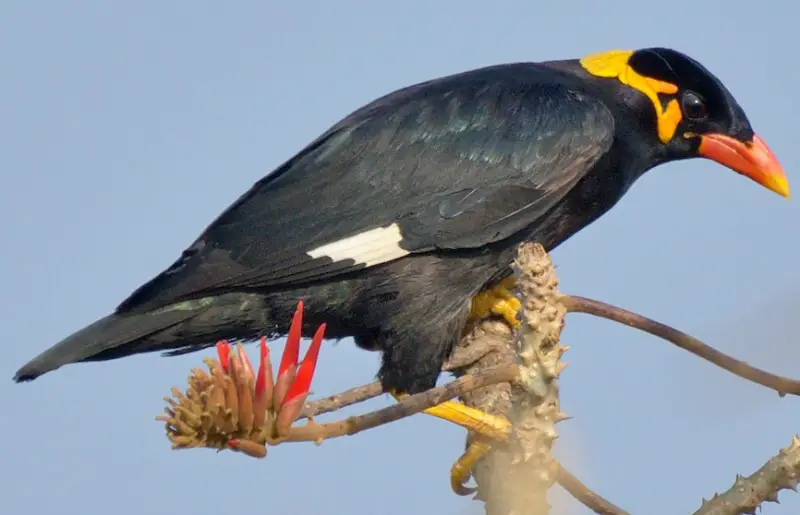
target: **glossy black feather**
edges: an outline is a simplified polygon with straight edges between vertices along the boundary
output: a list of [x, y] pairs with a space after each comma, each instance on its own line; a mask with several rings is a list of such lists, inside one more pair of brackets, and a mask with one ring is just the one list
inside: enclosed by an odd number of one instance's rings
[[559, 76], [540, 65], [526, 63], [481, 69], [428, 82], [383, 97], [348, 116], [273, 173], [257, 183], [213, 223], [171, 268], [138, 290], [120, 306], [118, 312], [149, 310], [184, 299], [239, 290], [274, 291], [338, 277], [365, 267], [352, 261], [334, 262], [328, 258], [313, 259], [306, 254], [312, 248], [369, 230], [398, 222], [403, 238], [401, 246], [411, 253], [476, 248], [504, 239], [531, 225], [559, 201], [610, 147], [614, 137], [614, 118], [605, 103], [580, 91], [569, 76]]

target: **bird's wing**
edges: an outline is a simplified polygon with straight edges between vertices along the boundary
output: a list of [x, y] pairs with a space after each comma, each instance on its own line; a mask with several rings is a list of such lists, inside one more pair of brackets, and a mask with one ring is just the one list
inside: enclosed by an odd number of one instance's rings
[[416, 252], [480, 247], [502, 239], [534, 223], [575, 185], [610, 147], [614, 136], [614, 118], [603, 102], [555, 81], [536, 65], [507, 65], [439, 79], [401, 90], [380, 99], [351, 114], [270, 175], [258, 182], [211, 224], [171, 267], [143, 286], [119, 306], [118, 311], [152, 309], [181, 300], [227, 291], [297, 285], [384, 263]]

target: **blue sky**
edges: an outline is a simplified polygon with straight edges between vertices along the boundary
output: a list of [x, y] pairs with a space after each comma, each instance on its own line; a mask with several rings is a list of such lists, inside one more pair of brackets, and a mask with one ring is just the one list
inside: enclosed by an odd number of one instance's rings
[[[464, 447], [461, 429], [422, 415], [347, 439], [275, 448], [265, 462], [208, 451], [171, 452], [161, 425], [153, 421], [171, 385], [183, 385], [188, 369], [200, 363], [201, 354], [169, 359], [151, 355], [102, 364], [68, 366], [31, 384], [14, 385], [10, 378], [20, 365], [67, 334], [108, 313], [137, 286], [168, 265], [205, 225], [249, 186], [350, 111], [384, 93], [415, 82], [492, 63], [576, 57], [602, 49], [669, 45], [696, 57], [728, 84], [758, 131], [780, 157], [791, 180], [798, 182], [796, 32], [797, 7], [791, 3], [699, 2], [633, 3], [622, 0], [555, 2], [404, 1], [272, 2], [113, 2], [3, 2], [0, 8], [0, 214], [1, 218], [0, 298], [6, 353], [0, 365], [0, 402], [5, 408], [0, 444], [0, 511], [10, 513], [191, 513], [202, 515], [232, 512], [335, 514], [480, 513], [480, 504], [449, 493], [448, 467]], [[662, 166], [640, 180], [613, 211], [554, 252], [564, 290], [616, 303], [675, 325], [734, 355], [777, 373], [800, 376], [797, 318], [800, 307], [798, 207], [711, 162], [692, 161]], [[800, 431], [800, 402], [744, 382], [646, 334], [583, 315], [571, 315], [564, 336], [570, 365], [562, 376], [562, 408], [575, 419], [562, 424], [557, 456], [597, 491], [637, 514], [690, 513], [702, 497], [730, 486], [736, 473], [750, 473]], [[348, 341], [324, 346], [313, 390], [323, 396], [373, 379], [379, 356], [358, 350]], [[765, 515], [797, 513], [799, 496], [783, 492], [780, 505], [767, 505]], [[588, 512], [553, 489], [558, 515]]]

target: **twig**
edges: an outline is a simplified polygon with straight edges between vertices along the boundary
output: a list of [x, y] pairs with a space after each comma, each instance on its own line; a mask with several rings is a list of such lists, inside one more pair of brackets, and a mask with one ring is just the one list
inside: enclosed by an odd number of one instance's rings
[[629, 513], [601, 496], [590, 489], [566, 469], [560, 463], [553, 461], [553, 467], [558, 483], [569, 493], [588, 508], [601, 515], [630, 515]]
[[282, 441], [289, 442], [319, 441], [350, 435], [404, 418], [446, 401], [470, 391], [494, 384], [513, 381], [519, 374], [518, 366], [513, 364], [505, 364], [469, 376], [465, 376], [445, 385], [414, 395], [405, 398], [400, 402], [385, 408], [362, 415], [350, 417], [342, 421], [320, 424], [309, 421], [306, 425], [292, 427], [288, 437]]
[[502, 341], [489, 339], [478, 345], [473, 344], [464, 346], [457, 346], [450, 357], [443, 365], [442, 370], [449, 372], [462, 369], [483, 359], [489, 354], [493, 352], [502, 352], [504, 345]]
[[[332, 412], [382, 395], [384, 392], [380, 382], [376, 380], [371, 383], [352, 388], [325, 398], [307, 402], [298, 420]], [[476, 346], [457, 348], [442, 368], [443, 372], [451, 371], [465, 366], [475, 362], [482, 358], [485, 354], [494, 350], [492, 347], [484, 348]]]
[[738, 376], [776, 391], [782, 396], [787, 394], [800, 395], [800, 381], [785, 377], [772, 374], [729, 356], [705, 344], [699, 340], [689, 335], [671, 327], [646, 317], [606, 303], [578, 296], [562, 295], [562, 302], [570, 312], [580, 312], [604, 318], [642, 330], [669, 342]]
[[356, 387], [340, 393], [335, 394], [326, 398], [314, 400], [306, 403], [299, 419], [312, 417], [331, 412], [377, 397], [384, 393], [380, 381], [374, 381], [374, 382]]
[[714, 496], [711, 500], [703, 500], [701, 507], [694, 515], [735, 515], [754, 514], [759, 506], [764, 502], [778, 502], [778, 492], [785, 489], [797, 490], [797, 486], [800, 479], [800, 435], [796, 435], [789, 446], [783, 449], [750, 477], [737, 476], [733, 486], [723, 494]]

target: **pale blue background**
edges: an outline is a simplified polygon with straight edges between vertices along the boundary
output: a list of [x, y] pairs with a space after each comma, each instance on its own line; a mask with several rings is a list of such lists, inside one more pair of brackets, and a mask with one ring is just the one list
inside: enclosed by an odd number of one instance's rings
[[[0, 370], [0, 513], [25, 514], [346, 514], [477, 513], [480, 505], [449, 493], [448, 467], [463, 448], [462, 430], [422, 415], [350, 439], [276, 448], [265, 461], [207, 451], [171, 452], [161, 426], [151, 420], [163, 407], [162, 398], [203, 356], [163, 359], [154, 355], [103, 364], [68, 366], [31, 384], [15, 385], [10, 380], [17, 367], [68, 333], [112, 310], [131, 290], [170, 263], [207, 223], [249, 186], [350, 111], [380, 95], [413, 82], [498, 62], [575, 57], [602, 49], [665, 45], [684, 50], [703, 62], [729, 85], [758, 131], [780, 157], [799, 189], [797, 11], [794, 3], [727, 1], [628, 2], [623, 0], [556, 2], [403, 1], [393, 2], [28, 1], [7, 0], [0, 8], [0, 239], [0, 305], [5, 353]], [[640, 181], [614, 211], [554, 253], [565, 290], [624, 305], [668, 322], [771, 371], [800, 376], [797, 330], [800, 284], [797, 202], [788, 202], [713, 163], [695, 161], [664, 166]], [[800, 430], [800, 402], [743, 382], [653, 337], [601, 320], [575, 315], [568, 318], [569, 367], [563, 375], [563, 409], [576, 419], [562, 424], [557, 454], [591, 486], [635, 513], [651, 515], [688, 513], [699, 507], [700, 497], [730, 486], [736, 472], [750, 473]], [[372, 379], [379, 358], [345, 343], [324, 347], [314, 390], [326, 395]], [[800, 498], [783, 492], [783, 506], [767, 505], [766, 515], [798, 513]], [[587, 511], [554, 493], [562, 514]]]

